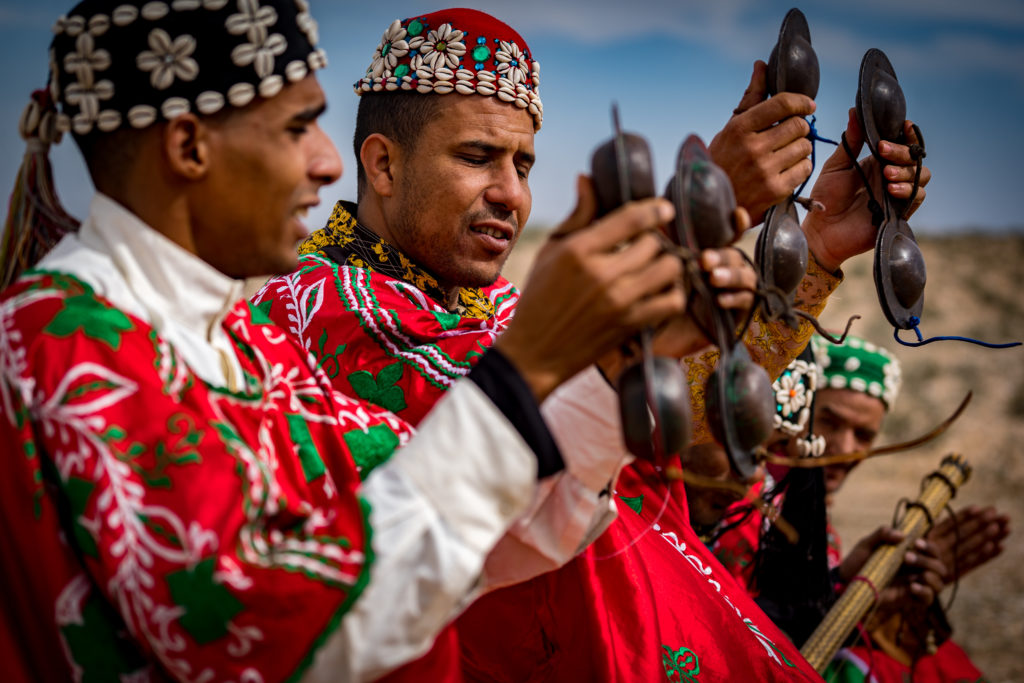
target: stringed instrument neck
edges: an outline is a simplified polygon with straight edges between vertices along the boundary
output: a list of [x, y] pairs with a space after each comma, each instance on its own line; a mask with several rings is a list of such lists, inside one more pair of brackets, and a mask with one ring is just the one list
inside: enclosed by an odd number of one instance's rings
[[934, 520], [970, 475], [970, 467], [961, 454], [950, 454], [944, 458], [939, 468], [924, 478], [919, 498], [908, 505], [897, 527], [904, 535], [904, 541], [895, 545], [887, 545], [876, 550], [865, 564], [858, 576], [853, 578], [842, 595], [802, 648], [801, 653], [817, 672], [822, 673], [857, 624], [867, 613], [877, 599], [877, 594], [890, 583], [897, 573], [909, 546], [929, 531]]

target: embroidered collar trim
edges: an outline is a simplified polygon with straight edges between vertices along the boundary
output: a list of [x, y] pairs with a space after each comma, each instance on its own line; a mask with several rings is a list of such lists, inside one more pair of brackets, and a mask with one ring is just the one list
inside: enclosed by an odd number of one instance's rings
[[[403, 253], [357, 220], [357, 204], [340, 200], [335, 206], [326, 226], [310, 235], [299, 247], [299, 255], [315, 254], [341, 265], [362, 268], [401, 280], [418, 288], [439, 304], [446, 307], [447, 296], [435, 277], [416, 264]], [[453, 312], [466, 317], [484, 320], [495, 315], [494, 304], [481, 288], [459, 288], [457, 303]]]

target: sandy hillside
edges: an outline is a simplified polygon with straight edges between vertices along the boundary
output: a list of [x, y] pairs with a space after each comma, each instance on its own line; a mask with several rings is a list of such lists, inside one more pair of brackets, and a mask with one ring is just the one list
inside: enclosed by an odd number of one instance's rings
[[[822, 320], [827, 327], [840, 327], [851, 313], [863, 316], [855, 325], [855, 333], [892, 349], [903, 365], [904, 388], [894, 412], [889, 416], [880, 443], [888, 443], [924, 433], [950, 414], [969, 389], [975, 395], [965, 415], [940, 439], [913, 452], [868, 462], [853, 473], [838, 499], [834, 520], [847, 547], [880, 524], [890, 522], [898, 499], [917, 495], [921, 477], [937, 467], [945, 453], [961, 452], [974, 467], [973, 475], [953, 502], [955, 506], [969, 503], [992, 504], [1010, 513], [1012, 533], [1005, 554], [962, 581], [950, 614], [957, 638], [992, 682], [1024, 682], [1024, 657], [1019, 646], [1024, 638], [1024, 519], [1024, 363], [1022, 348], [996, 351], [955, 342], [941, 342], [915, 349], [897, 345], [878, 305], [872, 280], [870, 254], [848, 263], [845, 282], [832, 298]], [[995, 341], [1024, 340], [1024, 236], [934, 238], [921, 240], [929, 275], [922, 327], [925, 336], [960, 335]], [[541, 237], [528, 232], [507, 266], [505, 275], [521, 285]]]

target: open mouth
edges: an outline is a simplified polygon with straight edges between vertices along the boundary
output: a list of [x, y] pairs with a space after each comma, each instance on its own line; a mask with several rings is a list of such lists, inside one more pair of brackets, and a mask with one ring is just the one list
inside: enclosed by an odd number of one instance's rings
[[497, 227], [484, 225], [479, 225], [477, 226], [471, 226], [471, 231], [499, 240], [508, 241], [511, 239], [512, 233], [510, 230], [502, 229]]

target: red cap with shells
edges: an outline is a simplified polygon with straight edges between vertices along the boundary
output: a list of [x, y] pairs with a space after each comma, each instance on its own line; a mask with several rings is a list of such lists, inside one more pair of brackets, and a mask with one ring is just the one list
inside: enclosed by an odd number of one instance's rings
[[443, 94], [452, 93], [492, 96], [529, 111], [534, 118], [536, 131], [540, 129], [544, 110], [539, 95], [539, 65], [521, 36], [511, 27], [486, 13], [467, 8], [454, 8], [394, 21], [383, 35], [364, 78], [355, 83], [356, 94], [402, 90]]

